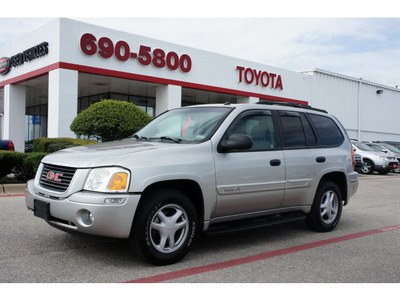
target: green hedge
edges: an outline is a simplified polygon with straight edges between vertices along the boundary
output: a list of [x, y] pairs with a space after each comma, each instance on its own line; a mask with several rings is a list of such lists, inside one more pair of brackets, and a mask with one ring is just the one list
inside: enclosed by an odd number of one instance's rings
[[4, 177], [12, 172], [14, 168], [21, 168], [25, 154], [20, 152], [10, 151], [0, 150], [0, 178]]
[[71, 147], [88, 145], [97, 143], [96, 141], [84, 139], [62, 138], [38, 138], [33, 141], [33, 152], [39, 152], [43, 153], [46, 152], [50, 153], [58, 151], [67, 148]]
[[1, 164], [0, 173], [0, 178], [4, 177], [9, 174], [14, 173], [16, 178], [23, 181], [29, 180], [34, 178], [37, 170], [41, 161], [48, 153], [24, 153], [12, 151], [0, 151], [0, 166]]
[[14, 172], [15, 177], [20, 181], [25, 181], [34, 178], [40, 163], [44, 156], [48, 155], [48, 154], [62, 149], [76, 146], [80, 146], [97, 143], [96, 141], [90, 140], [67, 138], [38, 138], [33, 141], [33, 152], [29, 153], [25, 153], [13, 151], [6, 151], [0, 150], [0, 179]]
[[23, 161], [22, 166], [21, 166], [15, 170], [15, 176], [20, 179], [25, 181], [34, 178], [41, 161], [48, 153], [43, 153], [35, 152], [33, 153], [25, 153], [25, 158], [24, 156]]

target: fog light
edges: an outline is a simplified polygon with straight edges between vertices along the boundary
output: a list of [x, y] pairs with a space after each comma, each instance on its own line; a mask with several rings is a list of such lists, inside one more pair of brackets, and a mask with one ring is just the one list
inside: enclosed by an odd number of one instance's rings
[[92, 225], [94, 221], [94, 217], [92, 213], [90, 211], [86, 210], [81, 210], [80, 213], [80, 220], [83, 225], [88, 226]]
[[124, 198], [105, 198], [104, 202], [107, 204], [122, 204], [124, 202]]

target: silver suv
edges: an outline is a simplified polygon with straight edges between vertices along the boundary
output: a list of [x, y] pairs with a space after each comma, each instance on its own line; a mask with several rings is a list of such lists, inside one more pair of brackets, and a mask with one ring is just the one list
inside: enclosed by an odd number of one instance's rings
[[116, 238], [128, 239], [133, 248], [153, 264], [163, 265], [176, 262], [185, 256], [199, 232], [220, 233], [304, 219], [312, 229], [324, 232], [332, 230], [338, 225], [343, 208], [358, 188], [358, 174], [353, 170], [354, 160], [348, 135], [337, 119], [323, 111], [306, 106], [299, 108], [295, 104], [275, 105], [269, 101], [251, 105], [244, 104], [206, 105], [186, 107], [172, 110], [159, 116], [129, 139], [120, 141], [66, 149], [47, 156], [42, 161], [35, 179], [27, 182], [26, 205], [35, 216], [43, 219], [56, 228], [69, 232]]
[[[400, 150], [396, 147], [392, 145], [384, 143], [366, 142], [366, 146], [367, 145], [373, 149], [375, 151], [382, 152], [390, 155], [393, 156], [400, 162]], [[398, 163], [396, 168], [396, 166], [394, 166], [393, 172], [398, 173], [400, 173], [400, 169]]]
[[391, 154], [387, 154], [380, 151], [375, 150], [363, 142], [353, 141], [352, 143], [356, 154], [361, 154], [364, 164], [363, 168], [359, 171], [364, 174], [371, 174], [375, 171], [381, 174], [386, 174], [398, 167], [398, 161], [395, 156]]

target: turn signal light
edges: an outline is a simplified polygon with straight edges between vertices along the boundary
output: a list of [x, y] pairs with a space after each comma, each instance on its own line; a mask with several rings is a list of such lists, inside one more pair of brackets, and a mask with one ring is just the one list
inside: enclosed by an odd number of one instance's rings
[[110, 182], [108, 189], [111, 190], [116, 191], [121, 190], [125, 190], [127, 189], [128, 179], [128, 174], [126, 173], [122, 173], [115, 173], [111, 179]]

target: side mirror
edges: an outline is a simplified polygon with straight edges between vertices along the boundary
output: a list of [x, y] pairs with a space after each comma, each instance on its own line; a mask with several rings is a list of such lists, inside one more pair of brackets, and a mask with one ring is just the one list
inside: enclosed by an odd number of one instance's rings
[[243, 150], [252, 148], [253, 142], [250, 136], [242, 134], [233, 134], [227, 139], [222, 140], [218, 148], [219, 153], [220, 152], [228, 152], [232, 150]]
[[388, 153], [388, 151], [384, 149], [381, 149], [381, 152], [386, 153]]

